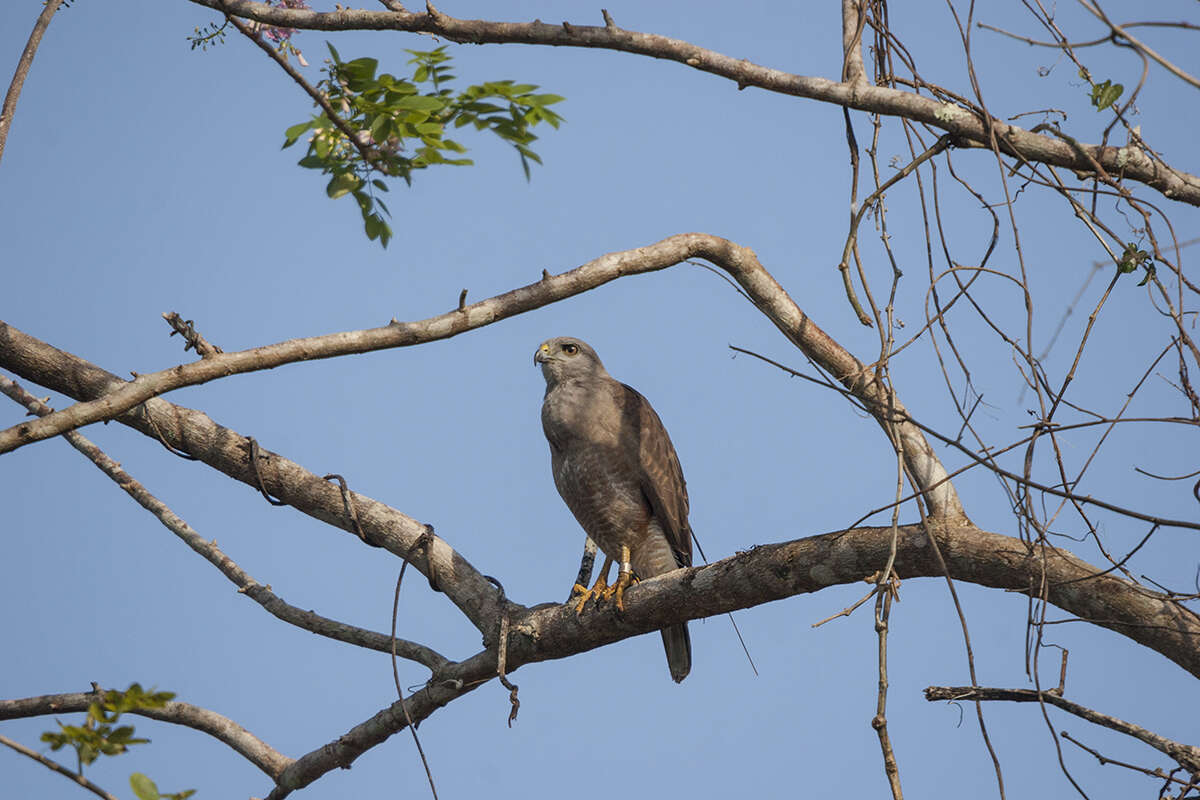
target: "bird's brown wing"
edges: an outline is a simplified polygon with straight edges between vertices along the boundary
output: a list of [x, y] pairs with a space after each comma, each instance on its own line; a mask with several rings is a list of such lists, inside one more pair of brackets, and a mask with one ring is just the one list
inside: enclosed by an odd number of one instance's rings
[[648, 401], [632, 387], [621, 384], [624, 394], [623, 410], [632, 430], [636, 432], [636, 437], [630, 437], [623, 442], [629, 462], [637, 465], [642, 491], [663, 528], [679, 566], [692, 566], [691, 528], [688, 521], [689, 503], [685, 481], [677, 454], [662, 422]]

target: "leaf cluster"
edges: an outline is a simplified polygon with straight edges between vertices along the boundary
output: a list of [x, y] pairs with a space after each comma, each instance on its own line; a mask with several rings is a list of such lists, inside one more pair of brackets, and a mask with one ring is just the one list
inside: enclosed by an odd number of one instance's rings
[[160, 708], [174, 697], [174, 693], [146, 691], [136, 682], [123, 692], [114, 690], [104, 691], [98, 699], [90, 704], [86, 717], [81, 725], [68, 725], [56, 720], [60, 728], [57, 732], [47, 731], [40, 736], [41, 741], [48, 743], [54, 752], [68, 746], [76, 751], [79, 772], [86, 765], [90, 765], [101, 755], [118, 755], [124, 753], [130, 745], [148, 743], [148, 739], [135, 737], [133, 725], [115, 725], [122, 714], [135, 709]]
[[1130, 242], [1125, 244], [1123, 252], [1117, 263], [1118, 273], [1123, 274], [1132, 273], [1140, 267], [1146, 269], [1146, 274], [1137, 285], [1144, 286], [1150, 279], [1154, 277], [1156, 272], [1152, 257], [1145, 251], [1139, 248], [1136, 243]]
[[414, 172], [435, 165], [465, 166], [473, 164], [464, 145], [446, 135], [448, 130], [471, 126], [477, 131], [488, 131], [512, 145], [518, 154], [527, 180], [530, 176], [530, 162], [542, 163], [530, 146], [537, 138], [530, 129], [543, 121], [556, 129], [563, 118], [548, 107], [565, 99], [557, 95], [535, 93], [538, 86], [505, 80], [473, 85], [457, 93], [446, 86], [454, 80], [445, 46], [429, 51], [410, 51], [411, 79], [378, 72], [378, 61], [372, 57], [344, 61], [330, 43], [330, 59], [325, 63], [325, 78], [316, 85], [332, 108], [341, 112], [335, 121], [326, 112], [287, 128], [283, 148], [290, 147], [308, 132], [308, 151], [298, 164], [330, 176], [325, 190], [330, 199], [351, 195], [359, 205], [368, 238], [386, 247], [393, 233], [383, 216], [391, 213], [376, 193], [388, 191], [387, 183], [374, 175], [403, 178], [410, 186]]
[[1098, 111], [1102, 111], [1110, 107], [1117, 102], [1123, 93], [1124, 89], [1123, 85], [1119, 83], [1114, 84], [1110, 79], [1093, 85], [1091, 95], [1091, 101]]

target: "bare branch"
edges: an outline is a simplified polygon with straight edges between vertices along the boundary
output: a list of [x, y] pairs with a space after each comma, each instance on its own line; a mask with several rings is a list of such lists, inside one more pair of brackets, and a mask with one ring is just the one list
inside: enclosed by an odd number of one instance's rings
[[[650, 246], [605, 255], [575, 269], [426, 320], [392, 324], [384, 327], [287, 341], [250, 350], [220, 354], [110, 386], [95, 398], [37, 420], [20, 424], [0, 432], [0, 453], [102, 419], [112, 419], [161, 393], [235, 374], [267, 369], [290, 363], [418, 344], [450, 337], [584, 292], [624, 276], [661, 270], [694, 258], [704, 258], [732, 275], [753, 302], [796, 346], [850, 390], [882, 424], [886, 414], [892, 414], [897, 435], [902, 438], [907, 467], [934, 517], [957, 517], [965, 514], [947, 473], [923, 434], [905, 421], [906, 410], [896, 397], [867, 373], [862, 363], [821, 330], [799, 307], [761, 264], [752, 250], [707, 233], [677, 234]], [[0, 364], [24, 374], [9, 362], [6, 332], [19, 333], [0, 322]], [[26, 375], [44, 386], [50, 384]]]
[[[117, 420], [246, 484], [258, 488], [260, 475], [266, 489], [296, 509], [357, 536], [355, 523], [347, 512], [340, 489], [292, 461], [266, 450], [259, 450], [260, 468], [256, 471], [248, 463], [247, 437], [213, 422], [206, 414], [155, 398], [136, 411], [124, 414]], [[38, 384], [77, 397], [99, 397], [126, 383], [105, 370], [0, 323], [0, 364]], [[440, 576], [439, 586], [486, 638], [493, 637], [499, 617], [498, 592], [476, 569], [439, 537], [432, 537], [430, 546], [414, 557], [413, 565], [427, 577]], [[358, 512], [358, 523], [371, 542], [402, 558], [430, 527], [386, 505], [358, 493], [351, 493]]]
[[863, 0], [842, 0], [842, 35], [843, 57], [842, 82], [853, 84], [866, 83], [866, 77], [862, 54], [862, 38], [865, 26], [864, 21]]
[[20, 94], [30, 69], [34, 57], [51, 19], [64, 0], [47, 0], [36, 22], [20, 58], [11, 83], [0, 110], [0, 158], [2, 158], [7, 138]]
[[[856, 583], [888, 561], [892, 527], [855, 528], [777, 544], [762, 545], [704, 567], [681, 569], [636, 584], [627, 591], [622, 616], [595, 610], [579, 618], [570, 604], [549, 603], [526, 609], [514, 605], [506, 656], [508, 673], [528, 663], [565, 658], [673, 624], [708, 617], [840, 584]], [[937, 559], [922, 526], [908, 525], [897, 528], [895, 572], [904, 578], [948, 576], [956, 580], [1028, 593], [1047, 585], [1049, 602], [1155, 650], [1200, 677], [1200, 620], [1168, 598], [1116, 577], [1097, 575], [1100, 570], [1067, 553], [1044, 547], [1031, 547], [1017, 539], [982, 531], [965, 521], [954, 525], [934, 526], [944, 563]], [[358, 756], [405, 727], [406, 714], [417, 724], [441, 707], [498, 675], [497, 651], [494, 647], [436, 673], [424, 688], [390, 706], [339, 737], [301, 757], [279, 779], [275, 800], [307, 785], [332, 769], [349, 766]]]
[[208, 357], [223, 352], [222, 348], [211, 344], [195, 329], [193, 320], [183, 320], [177, 312], [167, 312], [162, 315], [172, 330], [171, 336], [181, 335], [185, 342], [184, 350], [194, 349], [202, 357]]
[[1058, 690], [1042, 691], [1019, 689], [956, 687], [940, 687], [932, 686], [925, 689], [925, 698], [930, 701], [946, 700], [1034, 702], [1047, 703], [1090, 722], [1103, 726], [1140, 740], [1170, 757], [1190, 772], [1200, 773], [1200, 747], [1183, 744], [1163, 737], [1134, 724], [1093, 710], [1063, 698]]
[[1200, 80], [1183, 71], [1132, 35], [1122, 26], [1112, 22], [1099, 6], [1099, 5], [1088, 0], [1080, 0], [1081, 5], [1110, 28], [1113, 34], [1126, 40], [1137, 50], [1156, 62], [1180, 79], [1196, 88], [1200, 88]]

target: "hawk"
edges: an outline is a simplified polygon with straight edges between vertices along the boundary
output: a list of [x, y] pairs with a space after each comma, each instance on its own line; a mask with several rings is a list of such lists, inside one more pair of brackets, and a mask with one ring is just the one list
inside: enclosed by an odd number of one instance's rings
[[[618, 609], [623, 610], [623, 593], [633, 580], [653, 577], [692, 564], [688, 495], [679, 460], [665, 428], [648, 401], [634, 389], [612, 378], [591, 346], [576, 338], [557, 337], [540, 344], [534, 356], [535, 365], [540, 365], [547, 384], [541, 413], [544, 432], [549, 443], [553, 476], [557, 490], [585, 532], [607, 556], [592, 589], [576, 583], [574, 591], [581, 593], [575, 609], [580, 614], [589, 599], [614, 599]], [[686, 623], [661, 629], [671, 677], [678, 683], [688, 675], [691, 665], [690, 639]], [[617, 582], [609, 587], [606, 576], [615, 560], [619, 565]]]

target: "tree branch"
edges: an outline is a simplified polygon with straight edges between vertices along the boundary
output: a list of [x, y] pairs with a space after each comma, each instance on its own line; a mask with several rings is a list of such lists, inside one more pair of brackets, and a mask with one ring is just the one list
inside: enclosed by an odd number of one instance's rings
[[78, 785], [107, 800], [118, 800], [118, 798], [100, 787], [80, 774], [71, 770], [35, 751], [5, 736], [0, 736], [0, 743], [29, 758], [34, 760], [51, 770], [67, 778]]
[[1124, 148], [1102, 145], [1081, 145], [1079, 150], [1055, 138], [1037, 134], [995, 118], [986, 120], [956, 105], [894, 89], [859, 83], [840, 83], [823, 78], [796, 75], [718, 53], [681, 40], [608, 26], [553, 25], [537, 21], [522, 23], [456, 19], [436, 10], [424, 13], [341, 9], [331, 12], [275, 7], [250, 0], [189, 0], [195, 4], [278, 27], [332, 31], [361, 30], [391, 30], [433, 34], [460, 43], [511, 43], [608, 49], [677, 62], [734, 81], [740, 89], [750, 85], [770, 91], [907, 119], [941, 129], [959, 138], [959, 144], [991, 149], [993, 138], [1000, 150], [1008, 155], [1089, 173], [1093, 170], [1092, 159], [1108, 171], [1145, 184], [1176, 200], [1200, 206], [1200, 177], [1168, 168], [1134, 147]]
[[1200, 747], [1183, 744], [1163, 737], [1132, 723], [1098, 712], [1065, 699], [1056, 691], [1043, 691], [1016, 689], [931, 686], [925, 689], [925, 698], [930, 701], [989, 701], [1044, 702], [1095, 724], [1103, 726], [1140, 740], [1170, 757], [1191, 773], [1200, 773]]
[[1112, 22], [1099, 6], [1087, 0], [1081, 0], [1081, 5], [1110, 28], [1113, 35], [1118, 36], [1129, 42], [1131, 46], [1151, 59], [1180, 79], [1196, 88], [1200, 88], [1200, 80], [1185, 72], [1129, 33], [1125, 28]]
[[[358, 536], [339, 488], [293, 462], [267, 450], [260, 450], [258, 471], [248, 463], [247, 437], [215, 423], [205, 413], [153, 398], [141, 408], [118, 417], [119, 421], [250, 486], [263, 488], [303, 513]], [[473, 566], [437, 536], [430, 536], [428, 546], [413, 554], [412, 547], [431, 528], [391, 507], [360, 494], [350, 492], [358, 512], [358, 523], [369, 542], [382, 547], [400, 558], [411, 557], [412, 564], [428, 578], [436, 578], [439, 587], [489, 641], [495, 634], [498, 617], [498, 592]], [[51, 346], [0, 322], [0, 365], [40, 385], [76, 398], [101, 396], [126, 382], [78, 357]]]
[[865, 0], [841, 0], [842, 12], [842, 38], [843, 56], [842, 81], [851, 84], [867, 83], [862, 53], [862, 39], [864, 27], [864, 8]]
[[[215, 566], [238, 587], [239, 593], [245, 594], [282, 621], [329, 638], [386, 653], [390, 653], [420, 663], [434, 671], [450, 663], [445, 657], [424, 645], [340, 622], [289, 604], [272, 592], [271, 588], [256, 581], [221, 550], [214, 541], [207, 541], [92, 442], [75, 430], [64, 434], [68, 442], [91, 461], [137, 502], [187, 545]], [[51, 413], [51, 409], [7, 377], [0, 375], [0, 391], [36, 414], [43, 415]]]
[[[238, 724], [214, 711], [183, 702], [170, 701], [160, 708], [140, 708], [126, 712], [165, 722], [189, 727], [214, 737], [230, 747], [272, 778], [280, 774], [293, 761], [275, 750]], [[98, 698], [96, 691], [48, 695], [10, 700], [0, 700], [0, 720], [16, 719], [71, 712], [85, 712]]]
[[[88, 394], [91, 399], [40, 419], [0, 431], [0, 453], [92, 422], [114, 418], [151, 398], [171, 390], [235, 374], [272, 368], [289, 363], [419, 344], [450, 337], [588, 291], [623, 276], [658, 271], [697, 257], [708, 260], [731, 275], [758, 309], [764, 313], [788, 339], [854, 394], [887, 432], [893, 429], [900, 438], [906, 464], [918, 489], [923, 492], [931, 516], [948, 518], [966, 515], [943, 466], [921, 431], [906, 420], [907, 412], [899, 400], [854, 357], [814, 323], [760, 263], [752, 250], [719, 237], [698, 233], [677, 234], [650, 246], [608, 254], [561, 275], [546, 275], [535, 283], [422, 321], [390, 324], [384, 327], [287, 341], [244, 351], [223, 353], [109, 386], [102, 392]], [[9, 361], [12, 346], [5, 331], [17, 332], [0, 321], [0, 364], [44, 386], [54, 386], [24, 373]]]
[[[671, 625], [733, 611], [840, 584], [856, 583], [878, 571], [889, 557], [891, 526], [848, 529], [777, 544], [759, 546], [704, 567], [681, 569], [636, 584], [627, 590], [623, 615], [601, 607], [578, 616], [570, 604], [549, 603], [529, 608], [514, 606], [506, 657], [510, 674], [524, 664], [564, 658]], [[1037, 594], [1045, 584], [1049, 602], [1083, 619], [1121, 634], [1162, 654], [1200, 678], [1200, 619], [1169, 598], [1108, 575], [1070, 554], [1047, 547], [1030, 547], [1016, 538], [985, 532], [964, 521], [935, 528], [945, 564], [944, 571], [921, 525], [900, 526], [897, 531], [895, 571], [902, 579], [942, 576], [990, 587]], [[404, 711], [398, 701], [336, 739], [299, 758], [281, 777], [269, 800], [278, 800], [335, 768], [349, 766], [352, 760], [405, 727]], [[417, 724], [442, 706], [493, 678], [498, 670], [495, 646], [436, 673], [427, 685], [404, 700], [410, 718]]]
[[0, 106], [0, 159], [2, 157], [18, 100], [40, 42], [53, 16], [64, 0], [47, 0], [35, 23], [33, 30], [22, 53], [2, 106]]

